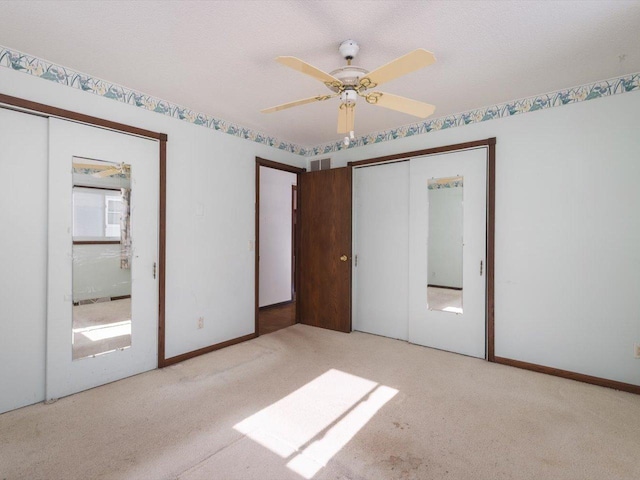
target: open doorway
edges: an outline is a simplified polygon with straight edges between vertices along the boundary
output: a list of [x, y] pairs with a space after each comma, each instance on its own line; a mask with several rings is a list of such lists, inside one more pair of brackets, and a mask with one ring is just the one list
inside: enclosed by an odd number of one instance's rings
[[260, 335], [267, 334], [292, 325], [297, 322], [296, 308], [297, 272], [296, 261], [298, 230], [298, 203], [297, 199], [298, 175], [305, 170], [257, 158], [256, 163], [256, 333]]

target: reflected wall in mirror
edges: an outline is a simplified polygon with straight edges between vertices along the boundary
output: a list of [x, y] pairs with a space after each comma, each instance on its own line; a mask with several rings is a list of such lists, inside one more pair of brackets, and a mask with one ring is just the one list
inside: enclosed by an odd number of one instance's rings
[[428, 270], [427, 301], [429, 310], [443, 311], [459, 314], [463, 313], [463, 267], [463, 176], [429, 179], [428, 184], [429, 219], [428, 224], [428, 255], [427, 260]]
[[131, 170], [130, 165], [73, 157], [73, 243], [72, 256], [73, 278], [72, 353], [73, 360], [96, 356], [131, 346], [131, 251], [130, 226]]

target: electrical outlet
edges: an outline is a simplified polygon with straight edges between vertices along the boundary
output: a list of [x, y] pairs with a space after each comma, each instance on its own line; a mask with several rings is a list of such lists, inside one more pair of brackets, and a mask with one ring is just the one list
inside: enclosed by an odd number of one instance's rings
[[634, 346], [634, 356], [636, 359], [640, 359], [640, 343], [635, 343]]
[[204, 316], [203, 318], [202, 316], [198, 318], [198, 329], [203, 329], [204, 327]]

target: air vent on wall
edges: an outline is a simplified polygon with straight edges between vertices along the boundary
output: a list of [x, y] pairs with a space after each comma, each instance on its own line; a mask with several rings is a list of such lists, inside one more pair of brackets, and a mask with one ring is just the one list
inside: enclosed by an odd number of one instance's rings
[[310, 171], [326, 170], [331, 168], [331, 159], [329, 158], [324, 158], [326, 159], [321, 159], [311, 160], [310, 163]]

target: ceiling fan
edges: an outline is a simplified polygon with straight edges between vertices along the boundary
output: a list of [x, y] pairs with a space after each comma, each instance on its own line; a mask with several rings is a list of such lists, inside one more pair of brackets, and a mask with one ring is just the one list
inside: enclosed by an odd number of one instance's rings
[[295, 57], [289, 56], [280, 56], [276, 58], [277, 62], [310, 76], [322, 82], [334, 93], [326, 95], [319, 95], [283, 104], [262, 110], [261, 113], [270, 113], [305, 104], [327, 100], [336, 97], [340, 98], [337, 132], [348, 134], [343, 141], [346, 147], [354, 138], [354, 112], [358, 96], [363, 98], [370, 104], [406, 113], [421, 118], [426, 118], [434, 113], [435, 106], [415, 100], [375, 90], [381, 84], [430, 65], [436, 61], [434, 54], [424, 49], [417, 49], [386, 64], [370, 72], [351, 63], [359, 50], [359, 45], [353, 40], [346, 40], [340, 44], [339, 52], [347, 60], [347, 65], [327, 73]]

